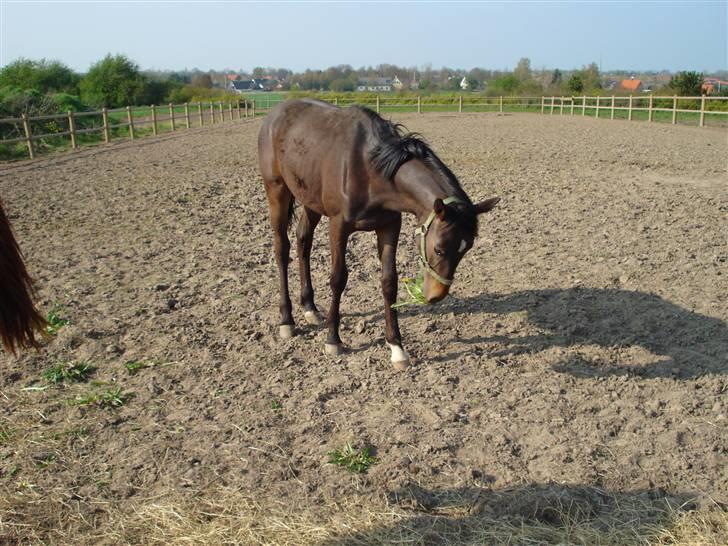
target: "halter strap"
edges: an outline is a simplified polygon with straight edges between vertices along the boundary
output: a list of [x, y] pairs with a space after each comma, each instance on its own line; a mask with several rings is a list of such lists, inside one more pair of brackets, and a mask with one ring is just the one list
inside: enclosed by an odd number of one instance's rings
[[[419, 258], [425, 270], [434, 278], [442, 284], [446, 286], [452, 285], [454, 279], [446, 279], [439, 275], [430, 265], [427, 259], [426, 252], [426, 235], [436, 215], [434, 209], [429, 215], [423, 225], [416, 229], [416, 234], [421, 236], [420, 241], [420, 253]], [[445, 206], [452, 203], [461, 203], [464, 202], [454, 197], [448, 197], [442, 201]]]

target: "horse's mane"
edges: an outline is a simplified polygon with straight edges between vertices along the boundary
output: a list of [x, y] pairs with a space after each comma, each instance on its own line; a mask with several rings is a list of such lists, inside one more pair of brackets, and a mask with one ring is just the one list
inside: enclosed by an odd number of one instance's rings
[[417, 133], [407, 132], [403, 125], [385, 120], [375, 112], [365, 107], [359, 107], [360, 111], [367, 115], [371, 122], [377, 143], [370, 153], [369, 158], [375, 170], [384, 178], [392, 181], [397, 171], [403, 164], [412, 159], [420, 159], [438, 173], [447, 186], [448, 195], [457, 198], [462, 204], [452, 205], [460, 211], [458, 215], [458, 223], [473, 234], [477, 234], [478, 218], [470, 199], [460, 185], [456, 177], [452, 172], [440, 159], [421, 136]]
[[370, 153], [369, 158], [374, 169], [384, 178], [392, 181], [397, 171], [403, 164], [412, 159], [420, 159], [436, 171], [448, 186], [449, 195], [457, 198], [466, 204], [472, 206], [472, 203], [467, 195], [462, 189], [457, 179], [450, 169], [444, 164], [430, 147], [420, 134], [406, 131], [404, 125], [385, 120], [375, 112], [365, 107], [357, 108], [370, 119], [377, 143]]

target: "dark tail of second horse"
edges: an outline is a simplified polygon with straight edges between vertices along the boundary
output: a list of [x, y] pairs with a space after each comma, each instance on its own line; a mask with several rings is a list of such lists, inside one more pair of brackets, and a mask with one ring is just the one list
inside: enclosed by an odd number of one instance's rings
[[37, 336], [45, 331], [46, 322], [35, 306], [33, 300], [35, 293], [32, 280], [26, 269], [21, 252], [14, 237], [10, 224], [0, 201], [0, 339], [5, 349], [15, 355], [16, 349], [31, 348], [39, 348]]

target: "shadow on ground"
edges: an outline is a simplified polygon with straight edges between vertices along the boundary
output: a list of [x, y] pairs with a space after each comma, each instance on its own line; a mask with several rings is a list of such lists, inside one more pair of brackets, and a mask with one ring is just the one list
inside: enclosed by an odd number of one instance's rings
[[[688, 494], [669, 494], [661, 490], [642, 490], [623, 493], [608, 492], [584, 486], [566, 486], [555, 484], [526, 485], [499, 491], [476, 487], [447, 490], [427, 490], [413, 483], [399, 490], [389, 494], [389, 501], [400, 516], [395, 524], [356, 532], [324, 541], [322, 545], [333, 546], [399, 544], [433, 545], [442, 544], [474, 545], [491, 544], [641, 544], [649, 542], [670, 528], [680, 515], [699, 508]], [[714, 504], [710, 506], [724, 522], [724, 509]]]
[[[555, 366], [555, 370], [583, 377], [632, 374], [648, 377], [671, 377], [685, 379], [697, 377], [707, 374], [728, 374], [728, 325], [721, 320], [692, 312], [652, 294], [615, 289], [570, 288], [559, 289], [530, 290], [504, 295], [482, 295], [462, 299], [452, 298], [435, 307], [407, 308], [405, 313], [411, 315], [430, 314], [434, 316], [449, 314], [505, 314], [525, 312], [529, 323], [541, 330], [538, 335], [524, 336], [462, 336], [457, 341], [474, 344], [495, 343], [505, 344], [507, 348], [488, 355], [495, 357], [538, 352], [551, 348], [593, 344], [605, 347], [623, 347], [640, 346], [661, 358], [647, 366], [632, 366], [618, 362], [605, 362], [596, 367], [592, 362], [578, 358], [568, 359]], [[460, 353], [445, 353], [438, 359], [447, 360], [458, 357]]]

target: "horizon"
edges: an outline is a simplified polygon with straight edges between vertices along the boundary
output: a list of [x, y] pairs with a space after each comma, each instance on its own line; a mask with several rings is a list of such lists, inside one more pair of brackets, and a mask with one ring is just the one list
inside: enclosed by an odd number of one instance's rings
[[[707, 74], [728, 70], [727, 2], [712, 0], [693, 2], [672, 1], [612, 2], [517, 2], [393, 3], [367, 2], [338, 4], [332, 14], [331, 3], [214, 1], [210, 2], [157, 0], [143, 3], [138, 0], [97, 1], [71, 0], [0, 0], [0, 67], [22, 58], [56, 60], [81, 73], [108, 54], [124, 54], [146, 71], [176, 72], [186, 70], [251, 72], [255, 66], [285, 68], [297, 73], [342, 65], [357, 69], [389, 64], [405, 68], [470, 70], [477, 69], [512, 71], [521, 57], [530, 58], [532, 70], [576, 70], [595, 62], [603, 72], [652, 72], [692, 70]], [[286, 13], [272, 19], [271, 7]], [[379, 20], [384, 9], [388, 15], [385, 26]], [[364, 30], [351, 31], [351, 20]], [[269, 24], [252, 25], [250, 20]]]

